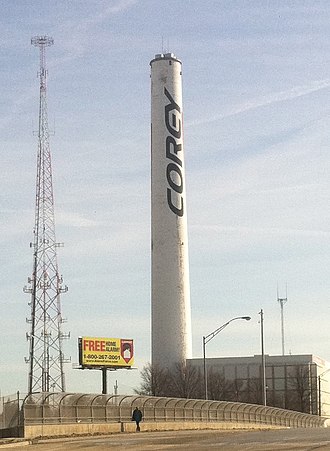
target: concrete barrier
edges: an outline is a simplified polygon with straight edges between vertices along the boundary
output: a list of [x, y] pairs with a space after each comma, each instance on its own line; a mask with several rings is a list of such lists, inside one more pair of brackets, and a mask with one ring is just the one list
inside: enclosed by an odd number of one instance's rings
[[[65, 437], [91, 435], [106, 435], [120, 433], [133, 433], [137, 430], [134, 422], [125, 422], [123, 423], [101, 423], [79, 424], [75, 423], [69, 424], [51, 424], [27, 425], [24, 429], [24, 435], [25, 439], [43, 438], [50, 437]], [[209, 430], [207, 429], [218, 430], [247, 429], [279, 429], [284, 427], [273, 425], [265, 425], [254, 423], [245, 423], [235, 422], [231, 423], [225, 422], [202, 422], [186, 421], [184, 422], [170, 421], [168, 422], [142, 422], [140, 425], [142, 432], [181, 430]]]
[[24, 438], [30, 439], [40, 437], [62, 437], [80, 435], [109, 434], [118, 433], [122, 432], [122, 424], [120, 423], [76, 423], [69, 423], [65, 424], [47, 424], [29, 425], [25, 425], [24, 430]]

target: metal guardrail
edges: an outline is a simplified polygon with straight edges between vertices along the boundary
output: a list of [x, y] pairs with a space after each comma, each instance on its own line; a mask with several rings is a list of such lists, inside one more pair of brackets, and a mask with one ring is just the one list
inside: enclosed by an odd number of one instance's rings
[[49, 424], [87, 423], [101, 423], [126, 422], [131, 421], [132, 411], [137, 405], [143, 412], [143, 420], [149, 422], [184, 421], [207, 422], [250, 423], [265, 425], [271, 425], [296, 428], [301, 427], [321, 427], [325, 426], [326, 419], [318, 416], [272, 407], [234, 402], [216, 401], [209, 401], [193, 399], [166, 398], [141, 396], [102, 395], [88, 394], [47, 393], [28, 394], [23, 403], [24, 425]]

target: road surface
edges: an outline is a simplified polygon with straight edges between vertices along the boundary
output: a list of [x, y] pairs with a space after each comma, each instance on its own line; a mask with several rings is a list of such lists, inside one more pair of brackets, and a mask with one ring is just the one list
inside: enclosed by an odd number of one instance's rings
[[321, 451], [330, 450], [330, 429], [317, 428], [317, 429], [266, 430], [214, 431], [186, 431], [144, 432], [129, 434], [122, 433], [110, 436], [84, 437], [43, 441], [26, 446], [23, 441], [20, 445], [10, 445], [10, 450], [31, 451], [74, 451], [133, 450], [137, 451], [162, 450], [179, 450], [198, 451], [202, 450], [245, 451]]

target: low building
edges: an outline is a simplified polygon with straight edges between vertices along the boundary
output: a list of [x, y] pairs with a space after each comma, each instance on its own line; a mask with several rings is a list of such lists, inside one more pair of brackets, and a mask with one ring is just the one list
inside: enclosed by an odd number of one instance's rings
[[[330, 363], [319, 357], [310, 354], [292, 355], [277, 356], [265, 355], [266, 393], [267, 405], [273, 406], [324, 416], [330, 416]], [[255, 356], [239, 357], [207, 358], [206, 363], [208, 382], [208, 398], [262, 404], [262, 359], [260, 354]], [[189, 359], [191, 365], [198, 368], [203, 374], [204, 362], [202, 358]]]

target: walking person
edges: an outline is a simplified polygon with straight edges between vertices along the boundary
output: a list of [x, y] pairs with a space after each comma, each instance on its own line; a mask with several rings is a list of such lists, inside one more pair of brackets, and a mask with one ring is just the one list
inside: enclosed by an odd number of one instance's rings
[[139, 423], [141, 422], [143, 416], [141, 410], [137, 407], [135, 407], [135, 408], [132, 415], [132, 421], [135, 421], [136, 423], [136, 431], [140, 431], [140, 427]]

